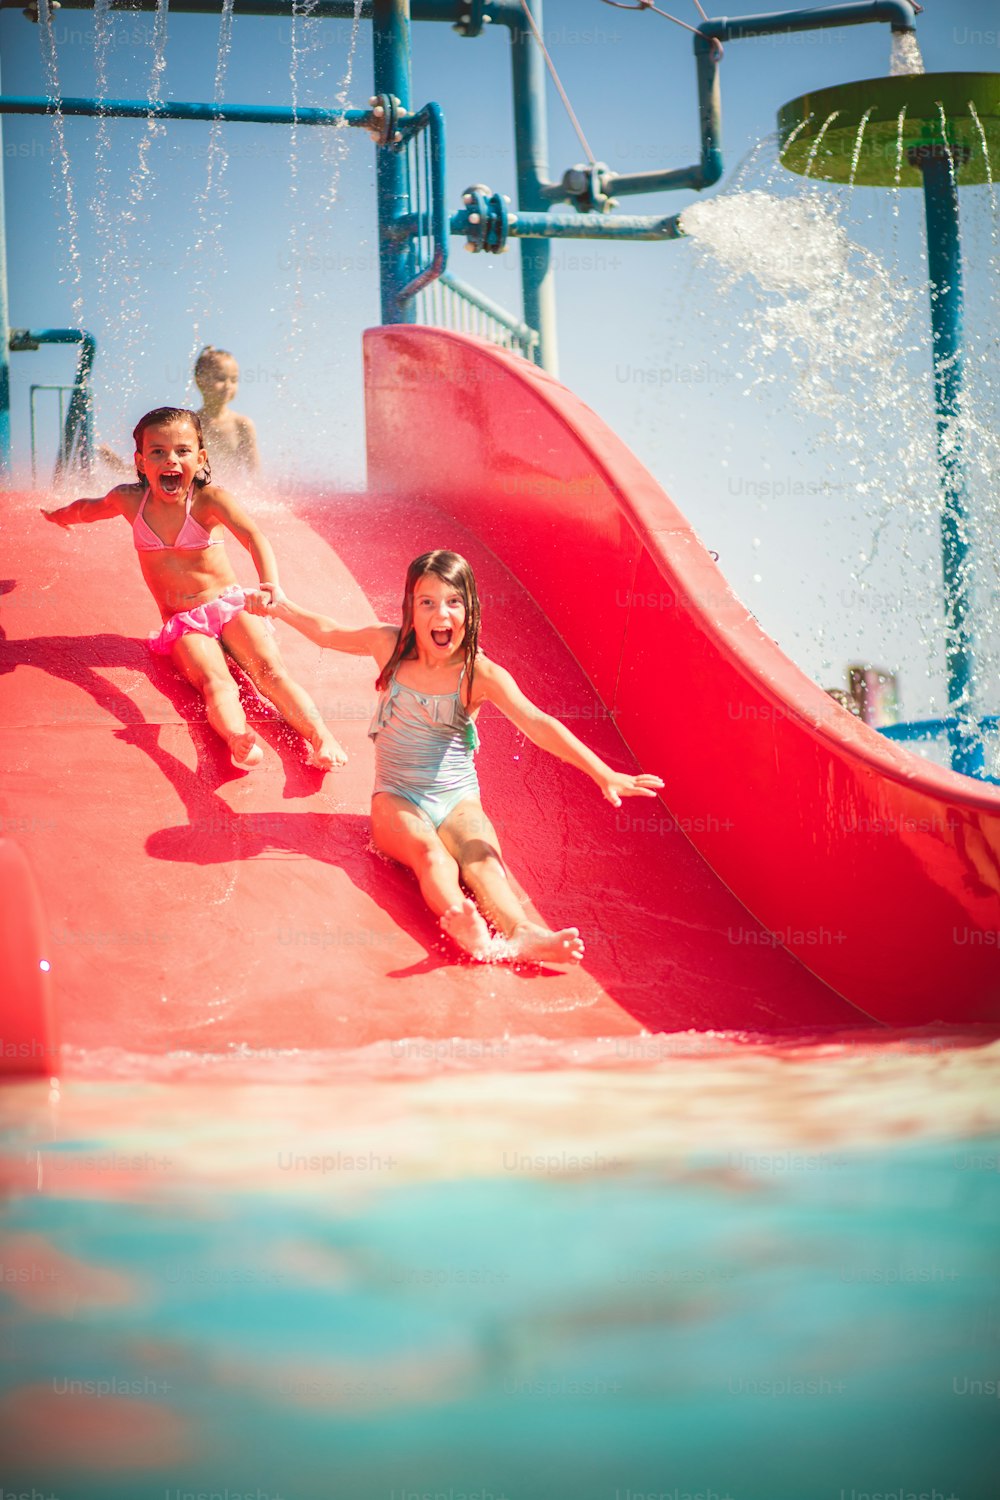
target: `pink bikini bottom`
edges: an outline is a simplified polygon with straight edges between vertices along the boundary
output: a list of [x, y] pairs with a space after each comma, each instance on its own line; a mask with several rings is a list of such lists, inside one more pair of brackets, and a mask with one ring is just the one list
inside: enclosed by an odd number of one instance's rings
[[207, 603], [173, 615], [164, 624], [160, 631], [151, 635], [148, 642], [150, 650], [159, 655], [169, 655], [175, 642], [184, 635], [194, 633], [221, 639], [223, 628], [245, 608], [245, 591], [237, 584], [226, 588], [219, 596]]

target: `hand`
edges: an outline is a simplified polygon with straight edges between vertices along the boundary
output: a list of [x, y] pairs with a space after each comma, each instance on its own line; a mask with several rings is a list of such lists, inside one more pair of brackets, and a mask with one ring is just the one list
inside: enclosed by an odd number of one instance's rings
[[244, 590], [244, 608], [247, 613], [260, 616], [268, 613], [269, 598], [259, 590]]
[[72, 523], [67, 519], [62, 517], [61, 511], [46, 511], [40, 507], [40, 513], [49, 521], [67, 530]]
[[261, 580], [259, 589], [266, 607], [258, 612], [263, 613], [269, 613], [274, 611], [278, 606], [287, 602], [287, 597], [279, 584]]
[[657, 789], [664, 787], [664, 781], [657, 776], [643, 773], [636, 775], [610, 771], [607, 775], [595, 778], [605, 798], [615, 807], [619, 807], [623, 797], [655, 797]]

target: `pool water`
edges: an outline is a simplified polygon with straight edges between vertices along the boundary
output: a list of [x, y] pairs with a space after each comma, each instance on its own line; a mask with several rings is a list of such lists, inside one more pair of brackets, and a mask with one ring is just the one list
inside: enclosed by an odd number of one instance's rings
[[156, 1061], [106, 1053], [70, 1057], [63, 1082], [9, 1085], [1, 1095], [8, 1183], [2, 1251], [4, 1499], [22, 1493], [62, 1500], [181, 1500], [192, 1496], [263, 1500], [646, 1500], [805, 1500], [814, 1496], [994, 1500], [1000, 1468], [1000, 1125], [996, 1082], [1000, 1044], [984, 1035], [867, 1034], [783, 1039], [691, 1034], [569, 1045], [524, 1038], [491, 1043], [408, 1041], [340, 1054], [177, 1055]]

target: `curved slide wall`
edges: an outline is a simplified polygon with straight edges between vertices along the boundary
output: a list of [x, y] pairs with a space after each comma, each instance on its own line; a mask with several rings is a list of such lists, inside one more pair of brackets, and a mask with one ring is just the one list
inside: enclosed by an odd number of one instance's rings
[[762, 941], [780, 943], [825, 984], [869, 1014], [893, 1025], [1000, 1018], [1000, 791], [936, 767], [892, 744], [844, 711], [784, 656], [735, 596], [688, 523], [647, 472], [601, 420], [560, 384], [519, 358], [463, 335], [423, 327], [369, 330], [365, 343], [370, 487], [432, 502], [477, 536], [515, 575], [574, 654], [642, 767], [659, 772], [667, 783], [662, 800], [717, 875], [763, 926]]

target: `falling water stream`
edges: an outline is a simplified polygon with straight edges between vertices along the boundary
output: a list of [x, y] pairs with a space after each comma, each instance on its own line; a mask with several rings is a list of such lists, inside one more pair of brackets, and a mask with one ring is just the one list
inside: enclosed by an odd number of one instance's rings
[[[228, 199], [225, 183], [228, 159], [224, 121], [214, 120], [210, 126], [207, 146], [205, 183], [195, 203], [196, 225], [195, 235], [188, 257], [191, 279], [191, 296], [188, 311], [193, 326], [187, 366], [191, 369], [199, 349], [209, 339], [209, 326], [215, 301], [213, 290], [219, 272], [226, 264], [226, 243], [223, 233], [223, 222]], [[233, 0], [222, 0], [213, 88], [213, 102], [218, 105], [224, 102], [227, 70], [232, 46]]]
[[72, 318], [77, 327], [83, 324], [83, 285], [79, 241], [79, 222], [70, 157], [66, 142], [64, 117], [58, 102], [61, 97], [57, 50], [53, 24], [53, 12], [47, 0], [39, 0], [38, 31], [46, 82], [47, 95], [52, 104], [52, 118], [55, 146], [53, 161], [53, 195], [56, 203], [65, 205], [65, 217], [60, 220], [60, 230], [64, 245], [67, 265], [63, 280], [68, 282], [72, 291]]
[[[333, 378], [333, 372], [325, 369], [320, 380], [308, 373], [307, 363], [317, 350], [316, 331], [325, 315], [332, 278], [324, 276], [320, 282], [308, 274], [312, 267], [322, 267], [332, 238], [330, 216], [336, 205], [344, 159], [351, 145], [346, 138], [346, 126], [292, 127], [290, 131], [287, 236], [283, 263], [287, 273], [285, 283], [286, 329], [277, 391], [284, 401], [294, 401], [298, 410], [307, 410], [310, 420], [321, 425], [329, 416], [329, 405], [320, 388]], [[327, 80], [331, 68], [323, 49], [332, 43], [341, 52], [344, 30], [314, 15], [316, 0], [294, 5], [291, 17], [291, 106], [346, 107], [353, 77], [363, 0], [355, 0], [344, 68], [332, 101]], [[320, 156], [322, 189], [312, 200], [319, 212], [309, 211], [300, 191], [300, 177], [311, 152]], [[293, 449], [280, 455], [283, 469], [294, 473], [300, 461]]]
[[[149, 207], [157, 185], [149, 162], [154, 142], [164, 135], [166, 127], [161, 121], [150, 115], [140, 133], [135, 163], [128, 176], [129, 187], [127, 199], [117, 211], [120, 228], [118, 252], [120, 260], [115, 283], [121, 293], [117, 321], [120, 332], [120, 360], [117, 385], [124, 407], [131, 408], [137, 386], [137, 364], [147, 354], [150, 344], [150, 319], [145, 307], [149, 293], [149, 263], [152, 258], [145, 231], [149, 221]], [[168, 0], [157, 0], [151, 43], [152, 53], [144, 96], [155, 104], [161, 100], [165, 73], [168, 24]]]
[[[684, 210], [683, 222], [695, 263], [691, 318], [716, 325], [720, 383], [726, 366], [742, 399], [795, 411], [803, 417], [802, 441], [817, 457], [824, 452], [848, 510], [865, 516], [869, 542], [844, 561], [852, 595], [876, 608], [884, 620], [917, 622], [930, 678], [940, 667], [944, 622], [937, 537], [942, 501], [935, 454], [931, 349], [920, 195], [909, 190], [904, 228], [901, 181], [906, 111], [900, 111], [896, 132], [894, 187], [876, 192], [853, 185], [871, 109], [859, 123], [850, 158], [849, 182], [841, 187], [808, 179], [836, 113], [825, 118], [811, 146], [805, 178], [791, 180], [779, 163], [752, 151], [723, 193]], [[1000, 581], [992, 528], [1000, 469], [995, 358], [997, 311], [996, 276], [982, 282], [983, 259], [966, 233], [967, 272], [966, 379], [963, 407], [954, 435], [963, 448], [972, 502], [969, 523], [976, 555], [976, 626], [985, 712], [997, 711], [992, 690], [1000, 649]], [[963, 214], [979, 225], [986, 192], [996, 270], [996, 194], [989, 172], [987, 187], [963, 190]], [[914, 679], [907, 684], [910, 718], [944, 708], [926, 687]], [[895, 601], [877, 578], [893, 559], [899, 584]], [[923, 71], [913, 47], [900, 49], [908, 72]], [[881, 240], [874, 220], [888, 201], [889, 225]], [[973, 115], [981, 150], [987, 155], [986, 133]], [[780, 642], [794, 656], [793, 642]]]

